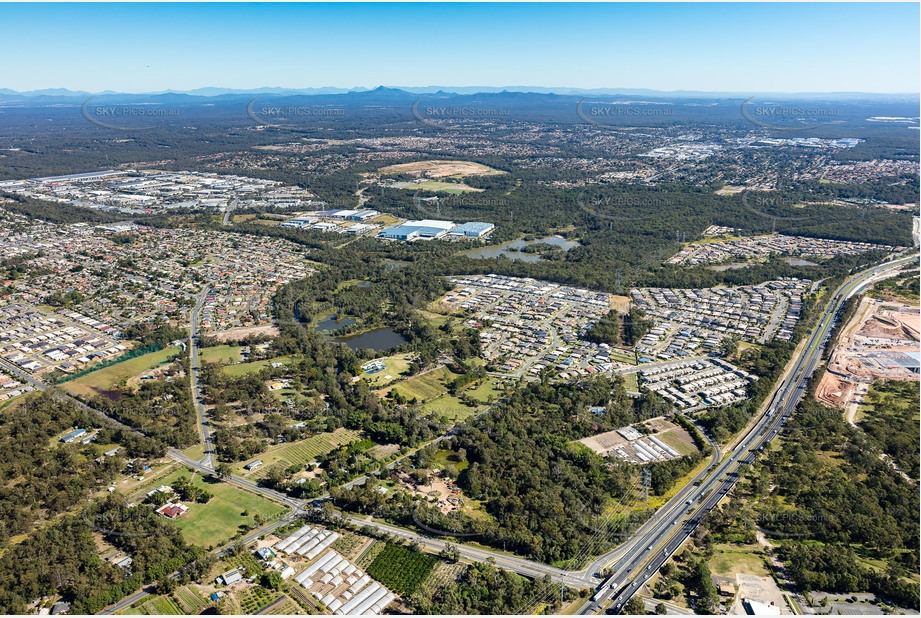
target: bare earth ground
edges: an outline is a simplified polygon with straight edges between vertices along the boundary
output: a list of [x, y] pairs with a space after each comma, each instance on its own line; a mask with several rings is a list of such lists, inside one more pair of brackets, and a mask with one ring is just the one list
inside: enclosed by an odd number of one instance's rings
[[878, 379], [903, 380], [918, 380], [919, 376], [903, 369], [882, 369], [873, 359], [874, 354], [896, 352], [916, 352], [918, 348], [921, 313], [918, 306], [899, 301], [888, 301], [879, 302], [875, 299], [864, 297], [851, 320], [843, 330], [838, 343], [831, 354], [827, 369], [815, 393], [818, 400], [834, 407], [847, 408], [850, 417], [867, 392], [868, 384]]
[[452, 176], [474, 176], [497, 175], [506, 173], [478, 163], [463, 161], [441, 160], [424, 161], [392, 165], [380, 169], [381, 173], [388, 174], [405, 173], [419, 176], [423, 175], [430, 178], [440, 178]]
[[280, 332], [277, 327], [270, 325], [261, 325], [263, 326], [240, 327], [212, 333], [208, 334], [223, 342], [240, 340], [251, 335], [267, 335], [273, 337], [279, 336]]
[[780, 608], [782, 614], [790, 614], [785, 604], [780, 590], [773, 578], [738, 573], [736, 577], [738, 592], [735, 602], [727, 613], [731, 615], [747, 615], [742, 603], [743, 598], [757, 601], [767, 604], [771, 603]]
[[[671, 446], [675, 450], [682, 454], [696, 450], [691, 437], [683, 428], [663, 418], [659, 417], [643, 422], [647, 427], [653, 431], [651, 435]], [[631, 443], [616, 431], [610, 431], [578, 440], [597, 454], [604, 455], [617, 447], [626, 447]], [[627, 448], [628, 454], [631, 449]]]

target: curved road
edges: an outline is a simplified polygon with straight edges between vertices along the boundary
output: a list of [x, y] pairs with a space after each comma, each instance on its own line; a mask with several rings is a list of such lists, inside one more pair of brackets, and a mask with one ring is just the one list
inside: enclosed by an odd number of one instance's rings
[[[678, 549], [689, 537], [700, 522], [731, 489], [738, 480], [739, 471], [754, 461], [760, 451], [775, 438], [806, 391], [808, 381], [818, 365], [844, 301], [858, 293], [876, 279], [887, 277], [889, 272], [918, 259], [916, 254], [868, 269], [850, 278], [837, 289], [805, 344], [791, 361], [792, 369], [776, 389], [768, 404], [768, 408], [728, 456], [700, 486], [693, 489], [680, 509], [686, 511], [670, 522], [665, 518], [648, 534], [631, 539], [631, 548], [619, 563], [613, 576], [604, 583], [593, 598], [582, 607], [580, 614], [596, 613], [606, 601], [611, 600], [610, 612], [619, 613], [633, 595]], [[674, 508], [671, 501], [665, 508]]]
[[[900, 268], [918, 257], [910, 256], [868, 269], [852, 277], [837, 289], [806, 344], [800, 347], [788, 366], [785, 379], [776, 387], [767, 408], [733, 449], [720, 461], [722, 454], [710, 436], [706, 436], [714, 447], [712, 463], [697, 475], [634, 533], [628, 541], [598, 558], [582, 571], [568, 571], [506, 553], [455, 542], [450, 543], [465, 558], [476, 561], [493, 560], [500, 567], [531, 577], [549, 576], [570, 586], [581, 588], [596, 586], [600, 580], [595, 574], [610, 566], [615, 573], [600, 585], [595, 595], [579, 610], [581, 614], [597, 613], [607, 601], [611, 601], [610, 611], [618, 613], [632, 596], [689, 537], [701, 520], [732, 488], [742, 467], [752, 463], [760, 450], [776, 436], [806, 390], [806, 382], [820, 361], [823, 348], [828, 341], [836, 317], [844, 301], [893, 269]], [[197, 390], [196, 369], [199, 365], [197, 346], [198, 313], [207, 292], [206, 287], [193, 313], [192, 342], [193, 389], [206, 443], [206, 456], [199, 462], [172, 448], [169, 452], [170, 457], [205, 474], [213, 474], [209, 433]], [[318, 502], [295, 499], [237, 476], [225, 476], [224, 481], [283, 503], [292, 508], [288, 515], [268, 526], [273, 529], [295, 518], [302, 510], [310, 508]], [[445, 547], [446, 541], [387, 523], [346, 514], [345, 519], [356, 525], [370, 526], [437, 551]], [[243, 540], [252, 540], [266, 533], [267, 527], [248, 534]], [[139, 592], [116, 605], [124, 608], [123, 602], [143, 593]]]

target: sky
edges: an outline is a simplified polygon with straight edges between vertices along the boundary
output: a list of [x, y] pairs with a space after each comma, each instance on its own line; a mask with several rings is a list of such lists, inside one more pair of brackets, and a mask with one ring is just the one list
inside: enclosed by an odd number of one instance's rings
[[689, 4], [287, 4], [0, 4], [0, 22], [3, 26], [0, 87], [21, 90], [60, 88], [91, 91], [148, 92], [202, 88], [434, 86], [522, 86], [752, 92], [828, 92], [919, 93], [919, 3]]

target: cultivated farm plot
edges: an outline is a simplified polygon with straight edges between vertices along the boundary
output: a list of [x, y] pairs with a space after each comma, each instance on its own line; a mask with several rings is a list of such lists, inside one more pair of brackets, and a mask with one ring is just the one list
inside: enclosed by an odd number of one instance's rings
[[185, 614], [184, 610], [170, 597], [160, 596], [152, 599], [143, 604], [142, 607], [147, 614], [154, 615], [181, 615]]
[[367, 568], [367, 573], [381, 584], [403, 596], [411, 595], [424, 581], [438, 561], [436, 557], [399, 545], [388, 543], [384, 549]]
[[[421, 375], [410, 378], [392, 387], [387, 390], [395, 390], [408, 400], [415, 398], [421, 401], [428, 401], [447, 393], [446, 382], [458, 376], [445, 367], [440, 367]], [[387, 394], [383, 390], [380, 394]]]
[[209, 605], [209, 602], [202, 593], [198, 591], [196, 586], [191, 585], [176, 589], [173, 595], [185, 614], [199, 614], [202, 609]]
[[299, 615], [304, 613], [300, 606], [291, 598], [286, 595], [283, 595], [270, 604], [259, 611], [259, 615]]
[[[306, 439], [273, 446], [263, 453], [254, 458], [261, 459], [264, 463], [263, 468], [256, 469], [252, 474], [259, 474], [264, 469], [275, 463], [281, 462], [289, 466], [295, 464], [305, 464], [315, 460], [319, 457], [343, 445], [360, 439], [360, 433], [342, 427], [332, 432], [318, 434]], [[243, 469], [244, 461], [238, 468], [238, 472], [244, 475], [251, 474]]]
[[273, 603], [280, 597], [279, 593], [270, 591], [258, 585], [254, 585], [243, 590], [239, 593], [238, 600], [242, 614], [255, 614]]
[[140, 375], [163, 364], [182, 351], [180, 347], [174, 346], [138, 356], [92, 372], [73, 380], [62, 383], [62, 387], [73, 395], [87, 397], [104, 394], [115, 390], [117, 385], [123, 380], [127, 380]]

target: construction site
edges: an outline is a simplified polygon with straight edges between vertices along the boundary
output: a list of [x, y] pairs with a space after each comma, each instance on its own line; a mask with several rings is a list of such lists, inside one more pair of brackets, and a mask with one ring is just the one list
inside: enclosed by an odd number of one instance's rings
[[825, 404], [846, 409], [849, 417], [856, 411], [874, 381], [881, 380], [919, 380], [919, 356], [921, 317], [918, 305], [901, 301], [876, 299], [868, 295], [862, 298], [853, 316], [842, 331], [838, 341], [831, 353], [826, 371], [816, 391], [817, 398]]

